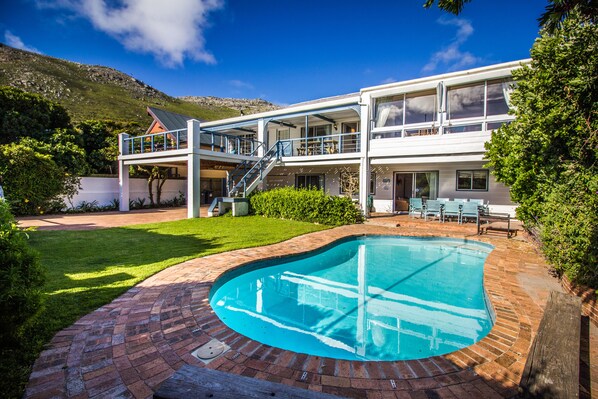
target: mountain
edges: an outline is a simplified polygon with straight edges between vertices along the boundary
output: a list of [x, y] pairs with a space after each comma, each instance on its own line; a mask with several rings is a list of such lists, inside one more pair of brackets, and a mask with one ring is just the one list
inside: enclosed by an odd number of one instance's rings
[[192, 97], [174, 98], [156, 89], [129, 75], [108, 67], [82, 64], [16, 49], [0, 43], [0, 85], [16, 87], [25, 91], [40, 94], [63, 105], [69, 112], [74, 122], [92, 119], [112, 120], [138, 122], [143, 126], [150, 122], [146, 113], [146, 106], [152, 106], [205, 120], [213, 120], [279, 108], [277, 106], [261, 99], [224, 99], [213, 97]]

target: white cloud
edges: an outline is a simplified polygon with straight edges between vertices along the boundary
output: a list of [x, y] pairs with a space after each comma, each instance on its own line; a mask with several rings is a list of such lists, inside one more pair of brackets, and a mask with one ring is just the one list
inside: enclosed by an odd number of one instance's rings
[[96, 29], [106, 33], [115, 38], [129, 50], [153, 55], [163, 66], [172, 67], [181, 66], [186, 58], [210, 64], [216, 63], [216, 59], [205, 47], [204, 31], [209, 24], [208, 14], [223, 7], [223, 0], [178, 0], [174, 1], [152, 0], [122, 0], [118, 2], [103, 0], [60, 0], [54, 1], [38, 0], [37, 5], [43, 8], [66, 8], [89, 20]]
[[239, 80], [231, 80], [227, 82], [229, 83], [228, 84], [237, 89], [254, 89], [254, 86], [251, 84], [250, 83]]
[[442, 25], [457, 26], [457, 32], [454, 38], [449, 44], [433, 54], [428, 62], [423, 68], [423, 72], [432, 72], [440, 65], [445, 66], [448, 71], [459, 69], [473, 65], [481, 61], [481, 58], [475, 56], [469, 52], [461, 50], [461, 47], [473, 33], [474, 30], [470, 22], [466, 19], [454, 18], [449, 19], [441, 18], [437, 22]]
[[380, 83], [383, 84], [387, 84], [397, 82], [397, 79], [396, 79], [392, 77], [389, 77], [385, 79]]
[[9, 46], [19, 49], [40, 54], [42, 53], [34, 47], [26, 45], [21, 38], [15, 35], [8, 30], [5, 30], [4, 37], [5, 43]]

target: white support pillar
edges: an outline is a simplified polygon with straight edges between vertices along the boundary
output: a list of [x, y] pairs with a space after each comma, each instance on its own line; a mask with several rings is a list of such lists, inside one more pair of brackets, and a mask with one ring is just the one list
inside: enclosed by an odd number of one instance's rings
[[119, 168], [119, 210], [122, 212], [129, 212], [129, 168], [122, 159], [122, 155], [127, 155], [129, 152], [129, 143], [124, 140], [129, 138], [129, 135], [125, 133], [120, 133], [118, 138], [119, 142], [119, 158], [118, 162]]
[[363, 94], [361, 98], [360, 129], [361, 133], [360, 142], [360, 176], [359, 180], [360, 184], [359, 197], [359, 202], [362, 210], [365, 216], [369, 218], [369, 210], [367, 206], [371, 176], [369, 158], [369, 139], [371, 126], [370, 107], [371, 99], [369, 94]]
[[262, 118], [258, 120], [257, 131], [257, 140], [262, 143], [263, 143], [263, 146], [259, 149], [257, 154], [260, 158], [264, 156], [266, 151], [268, 150], [269, 143], [267, 143], [267, 135], [268, 133], [266, 129], [266, 124], [263, 118]]
[[200, 157], [199, 153], [200, 145], [200, 121], [193, 119], [187, 121], [187, 134], [188, 144], [187, 167], [188, 171], [187, 182], [187, 210], [188, 218], [195, 218], [200, 217], [200, 203], [201, 199], [200, 192]]

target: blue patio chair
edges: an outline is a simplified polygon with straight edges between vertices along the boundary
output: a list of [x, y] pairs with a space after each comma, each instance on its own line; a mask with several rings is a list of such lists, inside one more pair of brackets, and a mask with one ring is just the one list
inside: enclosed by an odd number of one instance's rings
[[467, 202], [468, 202], [468, 199], [466, 198], [455, 198], [454, 201]]
[[479, 214], [479, 208], [477, 203], [471, 202], [465, 202], [462, 207], [461, 214], [461, 221], [463, 222], [464, 218], [475, 218], [476, 223], [478, 222]]
[[448, 217], [457, 217], [457, 220], [460, 225], [461, 221], [461, 205], [462, 203], [458, 201], [449, 201], [444, 203], [443, 214], [443, 218], [445, 219]]
[[442, 204], [440, 201], [436, 200], [427, 200], [424, 207], [424, 214], [426, 222], [428, 220], [428, 216], [433, 216], [438, 218], [439, 222], [443, 222], [442, 213]]
[[409, 201], [409, 216], [417, 214], [419, 214], [420, 218], [422, 217], [423, 210], [423, 206], [422, 199], [420, 198], [410, 198]]
[[451, 200], [448, 198], [437, 198], [437, 200], [444, 204], [445, 203]]
[[479, 206], [483, 206], [484, 204], [484, 200], [482, 199], [469, 199], [469, 202], [473, 202], [478, 204]]

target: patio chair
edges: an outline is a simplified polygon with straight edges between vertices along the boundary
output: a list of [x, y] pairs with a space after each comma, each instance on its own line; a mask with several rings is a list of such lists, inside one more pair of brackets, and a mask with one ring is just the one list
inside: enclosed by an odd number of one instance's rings
[[482, 199], [469, 199], [469, 202], [473, 202], [478, 204], [479, 206], [483, 206], [484, 204], [484, 200]]
[[417, 214], [419, 214], [420, 218], [422, 217], [423, 210], [423, 206], [422, 199], [420, 198], [410, 198], [409, 201], [409, 216]]
[[436, 200], [427, 200], [425, 205], [424, 208], [424, 214], [426, 222], [428, 219], [428, 215], [433, 216], [438, 218], [439, 222], [443, 222], [442, 213], [442, 204], [440, 201]]
[[468, 199], [466, 198], [455, 198], [454, 201], [467, 202], [468, 202]]
[[449, 201], [444, 203], [443, 216], [445, 220], [448, 217], [457, 217], [457, 220], [460, 225], [461, 223], [461, 206], [462, 202], [458, 201]]
[[479, 208], [477, 203], [471, 202], [464, 202], [461, 211], [461, 221], [463, 222], [464, 218], [475, 218], [476, 223], [478, 222], [479, 214]]
[[442, 203], [445, 203], [451, 200], [448, 198], [438, 198], [436, 199]]

